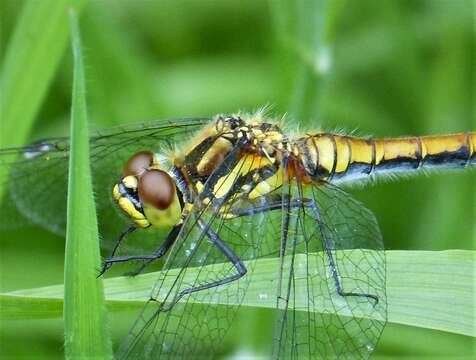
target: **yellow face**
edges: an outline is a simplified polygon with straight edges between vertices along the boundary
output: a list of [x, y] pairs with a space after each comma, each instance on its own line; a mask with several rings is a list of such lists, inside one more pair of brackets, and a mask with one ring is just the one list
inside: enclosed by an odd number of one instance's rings
[[177, 225], [181, 220], [181, 213], [182, 211], [174, 180], [172, 176], [158, 167], [158, 163], [154, 154], [148, 151], [142, 151], [133, 155], [126, 163], [123, 170], [124, 176], [120, 182], [113, 187], [113, 195], [115, 200], [119, 206], [134, 222], [139, 228], [150, 228], [171, 227]]

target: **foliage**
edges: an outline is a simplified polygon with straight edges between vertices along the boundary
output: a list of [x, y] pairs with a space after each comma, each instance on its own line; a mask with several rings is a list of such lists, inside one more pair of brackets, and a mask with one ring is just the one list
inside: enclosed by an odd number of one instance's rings
[[97, 218], [93, 195], [93, 189], [89, 156], [89, 145], [84, 67], [78, 20], [76, 11], [72, 7], [70, 11], [74, 67], [71, 117], [71, 147], [68, 180], [67, 221], [65, 255], [64, 306], [63, 316], [65, 331], [65, 352], [66, 358], [112, 358], [112, 350], [106, 324], [102, 280], [97, 280], [97, 270], [100, 264], [99, 241]]
[[[444, 1], [422, 0], [415, 1], [331, 0], [296, 1], [286, 0], [228, 2], [216, 1], [165, 0], [160, 2], [142, 1], [93, 1], [83, 7], [80, 18], [84, 49], [87, 97], [90, 118], [97, 127], [140, 120], [234, 112], [241, 109], [253, 110], [270, 103], [272, 115], [286, 114], [289, 127], [357, 130], [360, 135], [392, 136], [463, 131], [474, 128], [472, 71], [473, 7], [471, 0]], [[71, 50], [66, 48], [69, 31], [65, 1], [25, 1], [3, 0], [0, 4], [2, 62], [0, 95], [2, 104], [0, 123], [2, 146], [21, 145], [28, 130], [32, 141], [57, 134], [66, 136], [71, 105], [72, 69]], [[353, 193], [377, 214], [388, 249], [411, 250], [417, 276], [438, 276], [435, 267], [421, 250], [473, 249], [474, 238], [474, 210], [470, 195], [474, 192], [475, 173], [453, 172], [354, 189]], [[0, 291], [5, 292], [63, 283], [64, 239], [47, 233], [38, 227], [0, 234]], [[377, 355], [388, 356], [417, 355], [470, 355], [472, 338], [428, 329], [451, 329], [421, 323], [418, 327], [389, 324], [377, 349]], [[33, 320], [36, 316], [19, 321], [3, 318], [0, 328], [1, 354], [20, 358], [32, 355], [63, 358], [62, 323], [53, 319]], [[266, 350], [268, 313], [247, 308], [243, 315], [243, 335], [226, 344], [229, 351]], [[121, 338], [136, 315], [135, 311], [111, 317], [113, 343]], [[44, 310], [57, 314], [62, 302], [56, 301]], [[450, 306], [460, 300], [455, 292]], [[413, 274], [406, 274], [399, 281], [411, 279]], [[468, 282], [468, 292], [473, 293], [472, 283]], [[9, 305], [21, 308], [21, 301]], [[407, 301], [423, 301], [416, 296]], [[449, 277], [447, 284], [458, 281]]]

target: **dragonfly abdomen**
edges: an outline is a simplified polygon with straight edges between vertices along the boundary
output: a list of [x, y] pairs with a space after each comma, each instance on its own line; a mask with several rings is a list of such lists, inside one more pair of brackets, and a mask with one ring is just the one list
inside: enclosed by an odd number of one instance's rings
[[361, 138], [324, 133], [309, 135], [297, 141], [301, 161], [307, 174], [314, 180], [325, 180], [337, 183], [342, 182], [349, 182], [380, 174], [393, 174], [416, 171], [422, 169], [439, 169], [462, 168], [476, 164], [476, 132], [467, 132], [455, 134], [431, 136], [396, 138]]

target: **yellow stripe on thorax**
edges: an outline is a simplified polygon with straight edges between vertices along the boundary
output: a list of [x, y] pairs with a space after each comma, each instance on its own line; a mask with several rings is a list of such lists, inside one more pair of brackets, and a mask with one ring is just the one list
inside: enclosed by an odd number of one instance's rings
[[268, 194], [282, 186], [283, 182], [283, 172], [282, 167], [279, 167], [273, 176], [272, 176], [267, 179], [258, 182], [251, 192], [248, 194], [248, 198], [251, 200]]
[[[255, 156], [257, 155], [250, 154], [243, 157], [233, 169], [230, 173], [224, 174], [216, 183], [213, 190], [214, 196], [216, 198], [221, 198], [225, 197], [232, 188], [235, 182], [238, 178], [247, 174], [247, 173], [265, 166], [272, 164], [270, 160], [265, 157]], [[260, 191], [264, 191], [264, 189], [260, 189]]]

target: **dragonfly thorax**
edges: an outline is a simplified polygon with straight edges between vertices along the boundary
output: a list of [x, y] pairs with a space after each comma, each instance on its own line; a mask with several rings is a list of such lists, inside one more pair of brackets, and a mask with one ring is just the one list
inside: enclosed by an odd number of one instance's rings
[[114, 198], [119, 206], [134, 222], [138, 226], [142, 228], [159, 227], [169, 227], [177, 225], [181, 219], [181, 213], [182, 209], [175, 181], [174, 176], [165, 171], [160, 169], [158, 163], [156, 155], [148, 151], [142, 151], [133, 155], [126, 163], [123, 170], [124, 176], [119, 183], [114, 186], [113, 193]]

